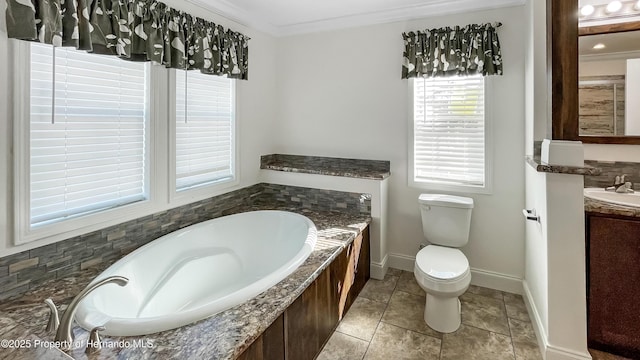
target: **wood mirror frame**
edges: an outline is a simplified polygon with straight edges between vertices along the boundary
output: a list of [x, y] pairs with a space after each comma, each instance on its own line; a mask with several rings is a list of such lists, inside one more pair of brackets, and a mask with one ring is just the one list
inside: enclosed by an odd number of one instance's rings
[[612, 144], [640, 144], [640, 136], [579, 136], [579, 119], [578, 110], [579, 106], [578, 91], [578, 36], [640, 30], [640, 22], [623, 23], [608, 25], [578, 28], [578, 0], [547, 0], [547, 60], [550, 71], [549, 75], [552, 124], [552, 140], [576, 140], [585, 143]]

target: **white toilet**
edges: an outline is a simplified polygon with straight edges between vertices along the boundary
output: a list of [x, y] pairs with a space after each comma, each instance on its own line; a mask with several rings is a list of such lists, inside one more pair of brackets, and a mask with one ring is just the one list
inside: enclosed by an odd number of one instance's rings
[[416, 257], [414, 272], [417, 282], [426, 293], [426, 302], [424, 318], [428, 326], [437, 331], [444, 333], [456, 332], [461, 323], [461, 309], [458, 297], [464, 293], [469, 287], [471, 278], [470, 268], [467, 258], [458, 248], [462, 247], [468, 243], [471, 215], [473, 207], [473, 199], [464, 197], [438, 194], [421, 194], [419, 198], [424, 236], [430, 244], [419, 251]]

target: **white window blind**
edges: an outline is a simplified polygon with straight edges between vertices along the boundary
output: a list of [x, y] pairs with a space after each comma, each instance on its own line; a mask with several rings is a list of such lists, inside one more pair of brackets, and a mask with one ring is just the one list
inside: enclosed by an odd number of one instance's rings
[[426, 79], [420, 78], [414, 79], [414, 181], [444, 184], [481, 187], [485, 186], [485, 119], [484, 96], [484, 78], [480, 76], [437, 78]]
[[[147, 197], [146, 174], [147, 155], [146, 144], [148, 116], [147, 103], [148, 72], [146, 64], [126, 61], [110, 56], [104, 56], [63, 48], [55, 48], [55, 78], [53, 71], [54, 51], [51, 46], [34, 43], [31, 47], [30, 94], [30, 221], [32, 226], [143, 200]], [[55, 98], [53, 93], [55, 80]]]
[[176, 70], [176, 139], [175, 143], [176, 153], [176, 190], [183, 190], [199, 185], [232, 178], [234, 174], [234, 101], [233, 80], [215, 75], [206, 75], [196, 71], [184, 71]]

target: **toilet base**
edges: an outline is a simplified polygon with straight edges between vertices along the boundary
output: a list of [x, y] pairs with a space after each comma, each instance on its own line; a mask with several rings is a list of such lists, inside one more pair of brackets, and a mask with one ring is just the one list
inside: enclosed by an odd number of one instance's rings
[[461, 306], [458, 297], [439, 297], [427, 293], [424, 316], [425, 321], [430, 328], [442, 333], [448, 333], [455, 332], [460, 327], [461, 321]]

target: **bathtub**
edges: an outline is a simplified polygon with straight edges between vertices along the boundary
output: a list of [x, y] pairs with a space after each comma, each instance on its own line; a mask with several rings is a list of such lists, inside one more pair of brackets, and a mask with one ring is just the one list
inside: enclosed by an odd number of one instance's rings
[[298, 214], [281, 211], [254, 211], [222, 217], [196, 224], [163, 236], [122, 258], [96, 277], [95, 282], [108, 276], [119, 275], [129, 278], [129, 283], [123, 287], [113, 284], [104, 285], [88, 295], [78, 306], [75, 319], [84, 328], [89, 330], [97, 326], [105, 326], [104, 335], [129, 336], [150, 334], [183, 326], [223, 311], [254, 297], [277, 283], [295, 271], [305, 260], [313, 250], [317, 237], [316, 227], [310, 219]]

